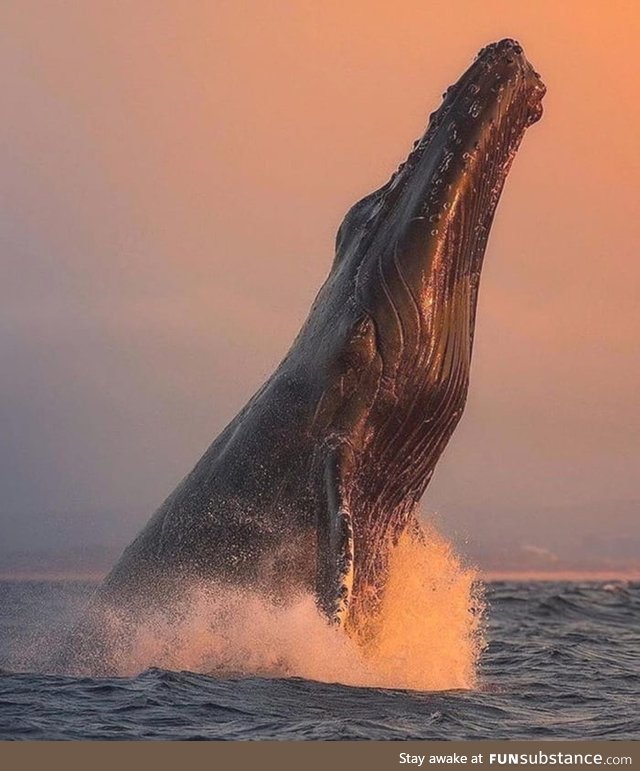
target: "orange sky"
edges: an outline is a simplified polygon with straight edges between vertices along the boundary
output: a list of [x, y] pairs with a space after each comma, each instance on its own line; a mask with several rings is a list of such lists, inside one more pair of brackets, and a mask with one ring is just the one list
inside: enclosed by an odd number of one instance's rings
[[[528, 132], [505, 189], [487, 252], [481, 292], [469, 406], [424, 503], [462, 534], [497, 537], [506, 531], [534, 545], [552, 543], [554, 527], [606, 531], [618, 503], [638, 508], [640, 270], [638, 200], [640, 113], [640, 12], [634, 2], [237, 2], [12, 1], [0, 9], [0, 69], [4, 106], [0, 137], [3, 255], [0, 279], [0, 349], [2, 353], [0, 472], [9, 544], [129, 537], [273, 368], [294, 336], [331, 262], [334, 232], [350, 203], [386, 180], [411, 147], [446, 86], [455, 81], [482, 45], [505, 36], [517, 37], [548, 86], [543, 120]], [[564, 510], [537, 521], [537, 511]]]

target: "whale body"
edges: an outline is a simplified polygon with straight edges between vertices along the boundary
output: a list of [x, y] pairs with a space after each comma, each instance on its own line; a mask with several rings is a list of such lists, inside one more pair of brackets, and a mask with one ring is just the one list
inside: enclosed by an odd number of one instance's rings
[[168, 602], [182, 583], [201, 578], [256, 588], [279, 600], [300, 592], [312, 592], [321, 611], [334, 623], [364, 629], [383, 597], [390, 552], [402, 533], [423, 537], [415, 512], [436, 465], [463, 412], [468, 386], [480, 273], [490, 228], [508, 170], [527, 127], [540, 118], [544, 86], [516, 41], [502, 40], [483, 49], [430, 117], [428, 127], [390, 181], [352, 206], [338, 230], [333, 264], [302, 329], [276, 371], [216, 439], [131, 544], [105, 580], [97, 595], [133, 609]]

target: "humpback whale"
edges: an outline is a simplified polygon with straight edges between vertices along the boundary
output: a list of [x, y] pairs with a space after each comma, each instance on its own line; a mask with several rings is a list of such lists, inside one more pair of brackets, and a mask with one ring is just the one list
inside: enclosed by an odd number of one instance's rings
[[505, 179], [526, 128], [540, 118], [545, 87], [517, 42], [506, 39], [483, 48], [458, 82], [446, 91], [425, 132], [388, 182], [352, 206], [338, 229], [332, 266], [294, 343], [274, 373], [216, 439], [122, 555], [97, 594], [133, 609], [168, 602], [184, 581], [205, 579], [255, 588], [282, 600], [298, 592], [312, 593], [328, 621], [365, 632], [383, 597], [390, 553], [402, 532], [424, 538], [415, 511], [461, 415], [467, 396], [480, 273], [490, 228]]

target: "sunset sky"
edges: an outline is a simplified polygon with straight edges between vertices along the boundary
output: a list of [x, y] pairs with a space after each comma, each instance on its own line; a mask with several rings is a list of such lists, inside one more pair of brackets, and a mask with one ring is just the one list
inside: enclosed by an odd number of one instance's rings
[[557, 529], [566, 538], [611, 532], [640, 539], [639, 260], [640, 12], [635, 2], [360, 2], [96, 0], [7, 0], [0, 9], [0, 74], [4, 111], [0, 125], [1, 259], [0, 266], [0, 426], [1, 550], [127, 542], [278, 363], [296, 333], [331, 263], [335, 230], [352, 202], [386, 181], [425, 127], [428, 115], [484, 44], [507, 36], [517, 38], [548, 86], [543, 120], [528, 132], [507, 182], [488, 247], [483, 275], [468, 407], [423, 503], [461, 542], [513, 540], [552, 551]]

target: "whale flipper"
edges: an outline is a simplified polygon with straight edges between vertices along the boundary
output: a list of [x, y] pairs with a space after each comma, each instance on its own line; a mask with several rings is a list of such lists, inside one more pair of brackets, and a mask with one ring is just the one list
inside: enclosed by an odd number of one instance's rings
[[348, 498], [348, 493], [353, 463], [353, 452], [347, 443], [341, 443], [338, 447], [329, 449], [324, 460], [325, 504], [318, 515], [323, 521], [319, 522], [317, 548], [317, 595], [320, 606], [330, 620], [339, 625], [343, 625], [347, 615], [353, 585], [354, 571], [354, 537], [352, 513]]

